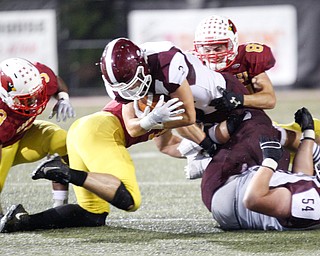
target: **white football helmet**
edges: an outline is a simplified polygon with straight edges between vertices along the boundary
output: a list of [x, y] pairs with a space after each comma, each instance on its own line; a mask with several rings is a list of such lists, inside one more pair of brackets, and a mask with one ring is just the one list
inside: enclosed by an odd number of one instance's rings
[[[221, 70], [231, 65], [235, 58], [238, 52], [238, 35], [236, 27], [230, 19], [216, 15], [213, 15], [202, 20], [197, 27], [195, 34], [194, 45], [195, 51], [197, 56], [211, 69], [217, 71]], [[223, 50], [219, 51], [217, 48], [213, 53], [213, 51], [219, 44], [224, 46]]]
[[13, 111], [26, 116], [33, 116], [42, 113], [48, 100], [46, 94], [46, 88], [38, 70], [31, 62], [21, 58], [10, 58], [0, 62], [0, 94], [1, 100], [9, 106]]

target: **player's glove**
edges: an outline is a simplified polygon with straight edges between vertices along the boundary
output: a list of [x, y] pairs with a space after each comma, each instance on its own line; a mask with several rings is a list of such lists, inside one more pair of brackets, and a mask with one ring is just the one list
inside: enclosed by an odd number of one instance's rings
[[203, 154], [208, 157], [212, 157], [216, 151], [217, 149], [217, 144], [208, 136], [206, 136], [199, 144], [203, 149]]
[[64, 92], [61, 92], [57, 95], [59, 95], [59, 99], [54, 106], [49, 116], [49, 119], [52, 119], [55, 115], [57, 121], [60, 122], [61, 120], [66, 121], [67, 118], [71, 118], [75, 117], [75, 112], [69, 100], [69, 98], [68, 94]]
[[226, 91], [228, 90], [221, 88], [223, 87], [218, 86], [217, 88], [222, 95], [222, 97], [218, 98], [217, 98], [211, 101], [210, 106], [214, 106], [217, 110], [222, 111], [230, 111], [233, 109], [238, 108], [243, 106], [244, 100], [244, 96], [240, 94], [235, 94], [237, 93]]
[[274, 172], [277, 168], [278, 164], [278, 162], [281, 158], [283, 154], [283, 149], [280, 143], [276, 140], [271, 140], [263, 136], [260, 140], [260, 147], [262, 151], [263, 159], [263, 161], [261, 165], [269, 168], [273, 170]]
[[227, 125], [227, 129], [230, 136], [238, 129], [242, 122], [247, 120], [251, 119], [252, 116], [250, 112], [249, 111], [245, 111], [241, 114], [237, 115], [238, 114], [233, 114], [229, 115], [226, 121]]
[[140, 120], [140, 125], [143, 129], [148, 131], [152, 129], [163, 129], [164, 125], [164, 123], [173, 121], [180, 120], [184, 117], [179, 114], [185, 113], [185, 109], [179, 108], [181, 109], [177, 109], [184, 104], [180, 101], [178, 100], [180, 99], [176, 98], [171, 99], [165, 103], [164, 101], [164, 97], [165, 96], [161, 95], [159, 100], [154, 109], [148, 114]]
[[295, 122], [299, 124], [303, 133], [303, 139], [310, 139], [314, 140], [315, 139], [314, 124], [313, 118], [309, 111], [304, 107], [296, 111], [295, 116]]

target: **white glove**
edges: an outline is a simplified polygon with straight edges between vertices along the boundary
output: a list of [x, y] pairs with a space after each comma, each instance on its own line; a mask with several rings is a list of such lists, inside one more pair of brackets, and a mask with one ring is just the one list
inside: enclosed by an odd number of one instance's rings
[[184, 138], [183, 138], [180, 143], [178, 147], [177, 148], [178, 150], [181, 154], [183, 156], [193, 155], [193, 154], [197, 153], [202, 150], [202, 147], [200, 146], [196, 143], [188, 139]]
[[73, 108], [70, 103], [68, 94], [64, 92], [61, 92], [57, 95], [59, 95], [59, 99], [53, 108], [49, 116], [49, 119], [52, 119], [56, 114], [56, 119], [59, 123], [61, 120], [66, 121], [67, 118], [75, 117], [75, 112]]
[[144, 111], [141, 111], [138, 105], [138, 100], [134, 100], [134, 109], [136, 117], [141, 118], [142, 118], [149, 114], [150, 112], [150, 107], [148, 106], [147, 105]]
[[187, 164], [184, 168], [186, 178], [191, 180], [194, 179], [201, 178], [205, 170], [209, 163], [212, 159], [211, 157], [207, 157], [202, 154], [201, 152], [198, 152], [193, 154], [187, 155]]
[[164, 103], [164, 97], [165, 96], [161, 95], [159, 100], [154, 109], [148, 114], [140, 120], [140, 125], [144, 130], [148, 131], [152, 129], [163, 129], [164, 126], [163, 123], [172, 121], [181, 120], [183, 117], [179, 115], [185, 112], [185, 109], [176, 109], [183, 105], [183, 102], [179, 101], [179, 99], [177, 98], [170, 99], [168, 102]]

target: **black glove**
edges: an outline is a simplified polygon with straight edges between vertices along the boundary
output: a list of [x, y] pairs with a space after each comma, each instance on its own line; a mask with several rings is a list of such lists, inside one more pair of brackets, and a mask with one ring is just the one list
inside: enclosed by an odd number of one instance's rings
[[295, 122], [299, 124], [302, 132], [306, 130], [314, 130], [314, 124], [312, 116], [308, 110], [304, 107], [296, 111], [295, 116]]
[[240, 94], [237, 94], [233, 92], [230, 92], [218, 86], [217, 88], [223, 96], [219, 98], [215, 99], [211, 101], [210, 106], [214, 106], [217, 110], [224, 111], [230, 111], [233, 109], [238, 108], [243, 106], [244, 98], [244, 96]]
[[275, 139], [271, 140], [263, 136], [260, 140], [260, 147], [262, 151], [263, 159], [262, 166], [264, 166], [270, 168], [274, 171], [276, 170], [278, 163], [278, 162], [281, 158], [283, 154], [283, 149], [280, 143], [280, 142]]
[[301, 140], [308, 139], [315, 140], [314, 123], [312, 116], [309, 111], [305, 108], [304, 107], [300, 109], [295, 113], [295, 122], [299, 124], [301, 128], [301, 130], [303, 134], [303, 139]]
[[248, 111], [244, 111], [243, 113], [238, 115], [236, 114], [230, 114], [228, 117], [226, 121], [227, 127], [228, 132], [230, 136], [236, 131], [243, 121], [251, 119], [251, 113]]
[[204, 149], [204, 155], [206, 155], [212, 157], [217, 149], [217, 147], [216, 143], [211, 140], [207, 135], [204, 140], [198, 144]]

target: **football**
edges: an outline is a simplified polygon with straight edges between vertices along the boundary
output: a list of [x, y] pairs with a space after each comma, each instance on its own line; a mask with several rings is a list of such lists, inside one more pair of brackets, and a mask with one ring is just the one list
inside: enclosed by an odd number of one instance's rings
[[142, 98], [138, 100], [138, 105], [140, 110], [143, 111], [144, 111], [147, 106], [149, 106], [151, 111], [154, 107], [155, 107], [159, 100], [161, 95], [157, 94], [150, 94], [152, 93], [148, 94]]

